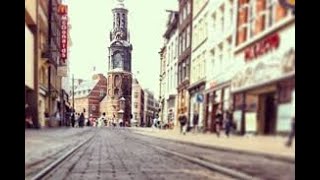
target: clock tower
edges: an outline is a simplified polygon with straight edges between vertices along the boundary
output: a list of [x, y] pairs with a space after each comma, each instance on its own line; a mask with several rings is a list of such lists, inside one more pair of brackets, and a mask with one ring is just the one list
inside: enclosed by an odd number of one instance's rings
[[132, 85], [131, 62], [131, 56], [132, 46], [130, 42], [128, 28], [128, 20], [127, 22], [128, 11], [125, 6], [124, 0], [116, 0], [114, 7], [112, 10], [113, 18], [113, 27], [110, 33], [110, 44], [108, 48], [109, 51], [108, 62], [107, 98], [107, 105], [106, 114], [107, 118], [114, 118], [118, 121], [122, 119], [125, 124], [130, 124], [131, 106], [131, 93]]

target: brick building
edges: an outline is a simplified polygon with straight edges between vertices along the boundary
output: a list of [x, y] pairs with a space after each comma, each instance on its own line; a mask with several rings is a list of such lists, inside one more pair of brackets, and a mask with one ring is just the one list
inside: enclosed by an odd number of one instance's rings
[[[97, 74], [92, 77], [92, 80], [81, 81], [76, 87], [75, 85], [74, 96], [75, 112], [80, 113], [84, 111], [85, 109], [85, 116], [87, 119], [91, 113], [94, 118], [99, 118], [102, 112], [104, 110], [100, 108], [100, 104], [103, 99], [105, 98], [106, 94], [107, 85], [107, 81], [106, 77], [102, 74]], [[72, 102], [72, 96], [70, 98]]]

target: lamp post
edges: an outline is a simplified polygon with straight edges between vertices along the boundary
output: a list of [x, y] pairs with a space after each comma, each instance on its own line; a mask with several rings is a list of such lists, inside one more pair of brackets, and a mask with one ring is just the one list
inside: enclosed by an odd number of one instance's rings
[[118, 118], [121, 119], [122, 123], [123, 125], [124, 123], [123, 119], [125, 111], [124, 110], [125, 98], [123, 97], [122, 96], [119, 100], [119, 105]]

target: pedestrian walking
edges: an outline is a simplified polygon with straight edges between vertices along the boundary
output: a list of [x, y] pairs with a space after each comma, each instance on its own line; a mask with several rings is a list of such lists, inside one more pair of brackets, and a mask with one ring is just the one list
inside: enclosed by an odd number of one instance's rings
[[186, 130], [187, 118], [185, 114], [181, 114], [179, 117], [180, 127], [180, 133], [183, 133], [185, 135], [186, 134]]
[[85, 119], [84, 114], [85, 113], [81, 113], [78, 121], [79, 123], [79, 127], [83, 128]]
[[216, 113], [215, 118], [215, 125], [217, 137], [220, 137], [220, 133], [222, 126], [223, 121], [223, 117], [222, 112], [220, 107], [219, 107]]
[[119, 120], [119, 126], [122, 127], [123, 127], [123, 121], [121, 117]]
[[86, 125], [89, 126], [91, 126], [92, 125], [93, 117], [91, 113], [90, 115]]
[[225, 124], [225, 133], [227, 137], [229, 137], [231, 130], [233, 126], [233, 122], [231, 114], [230, 110], [229, 112], [228, 110], [225, 114], [224, 118]]
[[79, 126], [79, 113], [75, 113], [75, 127], [78, 128]]
[[73, 112], [71, 115], [71, 123], [72, 127], [75, 127], [75, 114]]
[[193, 127], [194, 129], [193, 128], [194, 132], [193, 130], [194, 134], [197, 130], [198, 133], [198, 127], [199, 115], [196, 109], [193, 116]]
[[104, 123], [106, 118], [106, 116], [105, 118], [106, 114], [104, 111], [101, 116], [98, 120], [98, 124], [96, 125], [99, 127], [103, 126]]

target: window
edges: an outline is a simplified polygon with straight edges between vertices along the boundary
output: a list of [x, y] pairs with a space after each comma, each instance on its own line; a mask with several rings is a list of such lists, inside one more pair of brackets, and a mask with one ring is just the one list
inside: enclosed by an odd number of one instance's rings
[[171, 62], [172, 62], [175, 56], [174, 47], [174, 42], [171, 42]]
[[191, 12], [191, 5], [190, 0], [187, 2], [188, 9], [187, 7], [188, 10], [187, 13], [189, 15]]
[[190, 30], [191, 26], [188, 26], [187, 29], [187, 48], [190, 47]]
[[281, 6], [279, 2], [276, 3], [276, 8], [275, 21], [278, 22], [281, 20], [285, 17], [286, 17], [287, 14], [289, 14], [285, 8]]
[[189, 78], [190, 74], [190, 57], [188, 57], [186, 64], [186, 78]]
[[267, 17], [268, 17], [266, 22], [267, 24], [266, 28], [267, 27], [271, 27], [275, 21], [275, 9], [276, 1], [274, 0], [267, 0]]
[[182, 41], [183, 45], [182, 43], [183, 47], [183, 53], [185, 51], [186, 45], [186, 37], [185, 39], [186, 35], [184, 30], [183, 32], [182, 36], [183, 34], [182, 39], [183, 37]]
[[138, 92], [134, 92], [134, 98], [138, 98]]
[[229, 6], [230, 4], [229, 9], [229, 27], [232, 28], [233, 22], [233, 0], [229, 0]]
[[183, 68], [182, 71], [182, 76], [183, 80], [185, 80], [186, 74], [186, 66], [185, 62], [183, 62], [182, 67]]
[[[103, 95], [105, 94], [103, 89], [101, 89], [100, 92], [99, 96], [101, 97], [105, 96]], [[89, 91], [90, 93], [90, 90]]]
[[220, 29], [222, 33], [224, 30], [224, 5], [223, 5], [220, 10], [221, 10], [220, 15], [220, 28], [222, 29]]
[[169, 64], [171, 60], [170, 58], [171, 58], [170, 52], [171, 54], [171, 49], [170, 48], [172, 47], [168, 46], [167, 56], [168, 62], [167, 60], [167, 64]]
[[187, 43], [188, 37], [188, 32], [187, 34], [188, 28], [186, 28], [184, 32], [185, 38], [184, 36], [185, 40], [185, 48], [183, 49], [187, 49], [188, 45], [188, 41]]
[[241, 43], [245, 42], [248, 36], [247, 37], [248, 25], [248, 19], [249, 9], [248, 0], [243, 0], [241, 1], [240, 1], [238, 13], [238, 20], [237, 35], [237, 45], [241, 44]]
[[135, 109], [136, 108], [138, 108], [138, 103], [136, 101], [134, 104]]
[[182, 40], [182, 33], [179, 37], [180, 44], [179, 42], [180, 55], [181, 55], [183, 51], [182, 48], [183, 47], [182, 44], [183, 43]]
[[182, 68], [180, 63], [178, 66], [178, 79], [179, 85], [181, 83], [182, 79]]
[[176, 37], [175, 42], [175, 57], [179, 56], [178, 55], [178, 43], [179, 45], [178, 41], [178, 37]]
[[249, 37], [251, 38], [254, 34], [255, 23], [254, 23], [256, 19], [256, 14], [255, 1], [253, 1], [250, 3], [249, 14]]

